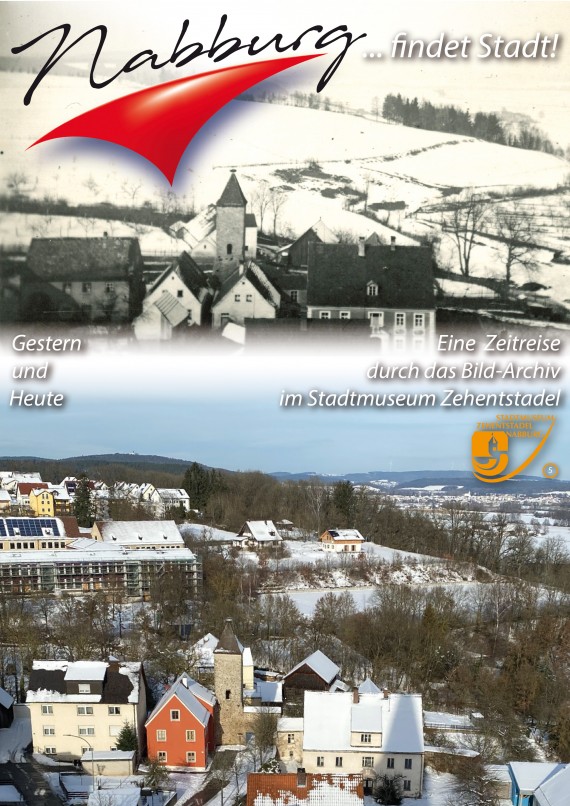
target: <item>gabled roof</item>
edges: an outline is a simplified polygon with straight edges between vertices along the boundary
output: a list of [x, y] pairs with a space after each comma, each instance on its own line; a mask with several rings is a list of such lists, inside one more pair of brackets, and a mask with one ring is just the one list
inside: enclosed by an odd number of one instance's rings
[[285, 680], [305, 665], [310, 668], [327, 683], [331, 683], [338, 675], [340, 671], [339, 667], [322, 652], [319, 649], [296, 665], [285, 677]]
[[261, 269], [251, 262], [245, 267], [239, 267], [229, 275], [229, 276], [222, 284], [215, 297], [214, 305], [218, 305], [232, 290], [243, 278], [249, 281], [255, 290], [272, 305], [276, 306], [273, 296], [269, 287], [269, 281], [266, 277], [267, 286], [259, 277], [265, 276]]
[[142, 261], [138, 238], [118, 237], [96, 237], [94, 238], [33, 238], [28, 252], [27, 261], [28, 268], [46, 281], [73, 279], [84, 281], [118, 279], [128, 279], [130, 266]]
[[186, 287], [198, 298], [202, 289], [207, 289], [208, 285], [207, 280], [203, 272], [190, 255], [186, 252], [182, 252], [171, 265], [160, 274], [149, 289], [148, 295], [155, 291], [164, 281], [168, 276], [174, 272], [178, 275]]
[[557, 762], [509, 762], [509, 767], [512, 775], [522, 793], [532, 794], [536, 789], [565, 767], [565, 765]]
[[180, 675], [172, 686], [161, 698], [149, 716], [145, 724], [148, 725], [164, 707], [170, 703], [173, 699], [177, 699], [203, 726], [207, 725], [211, 715], [198, 698], [208, 701], [212, 706], [216, 702], [215, 697], [206, 689], [186, 674]]
[[364, 542], [364, 538], [357, 529], [327, 529], [321, 537], [321, 540], [325, 535], [329, 535], [333, 540], [346, 541], [360, 541]]
[[33, 483], [18, 483], [18, 494], [23, 495], [28, 495], [34, 491], [38, 490], [49, 490], [49, 485], [45, 482], [37, 482]]
[[228, 181], [220, 197], [217, 202], [217, 206], [226, 207], [244, 207], [247, 205], [247, 201], [241, 189], [234, 170], [232, 170]]
[[278, 774], [258, 773], [250, 773], [247, 782], [247, 806], [361, 806], [364, 802], [362, 775], [307, 774], [303, 776], [293, 773]]
[[[335, 306], [378, 308], [411, 308], [423, 310], [434, 308], [434, 286], [431, 250], [427, 247], [407, 246], [366, 245], [364, 257], [359, 257], [359, 246], [352, 244], [336, 244], [312, 243], [309, 248], [308, 267], [307, 304], [315, 306]], [[369, 282], [378, 285], [378, 294], [373, 296], [366, 295]]]
[[241, 536], [247, 533], [249, 533], [254, 540], [261, 543], [266, 542], [277, 542], [282, 540], [282, 539], [273, 521], [269, 520], [264, 520], [262, 521], [247, 521], [239, 531], [237, 536]]
[[377, 694], [381, 693], [381, 690], [368, 676], [360, 685], [358, 688], [359, 694]]
[[257, 228], [257, 224], [255, 216], [253, 213], [246, 213], [245, 218], [245, 226], [248, 228]]

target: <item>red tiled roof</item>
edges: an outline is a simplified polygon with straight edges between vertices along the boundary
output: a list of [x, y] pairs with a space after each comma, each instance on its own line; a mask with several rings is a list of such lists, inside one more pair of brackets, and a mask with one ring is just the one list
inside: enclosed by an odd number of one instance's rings
[[347, 802], [347, 795], [352, 795], [355, 803], [364, 803], [363, 783], [360, 775], [305, 774], [306, 785], [299, 786], [299, 773], [276, 774], [262, 773], [253, 773], [248, 775], [247, 786], [247, 806], [254, 806], [255, 800], [259, 795], [271, 798], [272, 801], [286, 802], [288, 806], [296, 806], [300, 804], [305, 804], [307, 800], [314, 800], [318, 789], [326, 785], [328, 790], [326, 801], [327, 806], [336, 806]]

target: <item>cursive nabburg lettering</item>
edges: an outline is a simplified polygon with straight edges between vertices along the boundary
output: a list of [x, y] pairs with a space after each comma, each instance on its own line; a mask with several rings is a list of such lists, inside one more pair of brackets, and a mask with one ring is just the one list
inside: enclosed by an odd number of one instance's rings
[[349, 32], [346, 25], [339, 25], [327, 30], [321, 25], [312, 25], [290, 41], [286, 41], [283, 34], [277, 33], [262, 43], [259, 36], [253, 36], [247, 42], [236, 36], [223, 37], [228, 17], [223, 13], [214, 37], [208, 45], [200, 41], [186, 42], [190, 21], [184, 20], [172, 52], [168, 58], [161, 58], [154, 50], [147, 48], [130, 57], [115, 74], [105, 78], [97, 78], [95, 72], [109, 31], [104, 24], [94, 26], [71, 41], [71, 25], [66, 23], [53, 27], [25, 43], [12, 48], [12, 53], [18, 54], [32, 47], [52, 34], [60, 34], [59, 42], [38, 72], [24, 98], [24, 104], [29, 105], [35, 91], [41, 82], [62, 58], [87, 37], [93, 36], [95, 47], [89, 73], [89, 83], [95, 89], [106, 87], [121, 75], [130, 73], [147, 64], [156, 71], [168, 66], [183, 67], [200, 56], [205, 56], [217, 63], [240, 51], [245, 51], [248, 56], [256, 56], [269, 48], [278, 53], [284, 53], [290, 50], [297, 51], [302, 44], [309, 45], [314, 38], [313, 47], [318, 51], [340, 43], [341, 49], [322, 75], [317, 86], [317, 93], [324, 88], [337, 70], [351, 46], [360, 39], [366, 37], [365, 33], [356, 36]]

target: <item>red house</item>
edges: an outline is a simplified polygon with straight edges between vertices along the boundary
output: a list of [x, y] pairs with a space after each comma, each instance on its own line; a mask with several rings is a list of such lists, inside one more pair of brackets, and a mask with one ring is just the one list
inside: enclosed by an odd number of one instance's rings
[[200, 771], [206, 770], [208, 753], [214, 751], [215, 741], [214, 712], [218, 702], [213, 694], [186, 674], [182, 674], [160, 700], [146, 721], [147, 749], [149, 758], [155, 758], [168, 767], [187, 767]]

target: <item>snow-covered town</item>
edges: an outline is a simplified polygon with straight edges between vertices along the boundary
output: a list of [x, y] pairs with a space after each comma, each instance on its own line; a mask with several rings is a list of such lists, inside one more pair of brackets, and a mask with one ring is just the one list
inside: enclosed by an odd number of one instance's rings
[[[0, 470], [1, 610], [0, 723], [0, 802], [127, 805], [190, 804], [398, 803], [407, 798], [424, 805], [529, 803], [563, 806], [569, 787], [567, 626], [570, 525], [567, 492], [530, 495], [451, 495], [445, 485], [432, 485], [419, 496], [402, 484], [276, 480], [259, 474], [227, 474], [192, 463], [174, 487], [155, 485], [156, 465], [136, 482], [104, 480], [105, 472], [47, 480], [38, 470]], [[244, 520], [235, 493], [251, 509]]]

